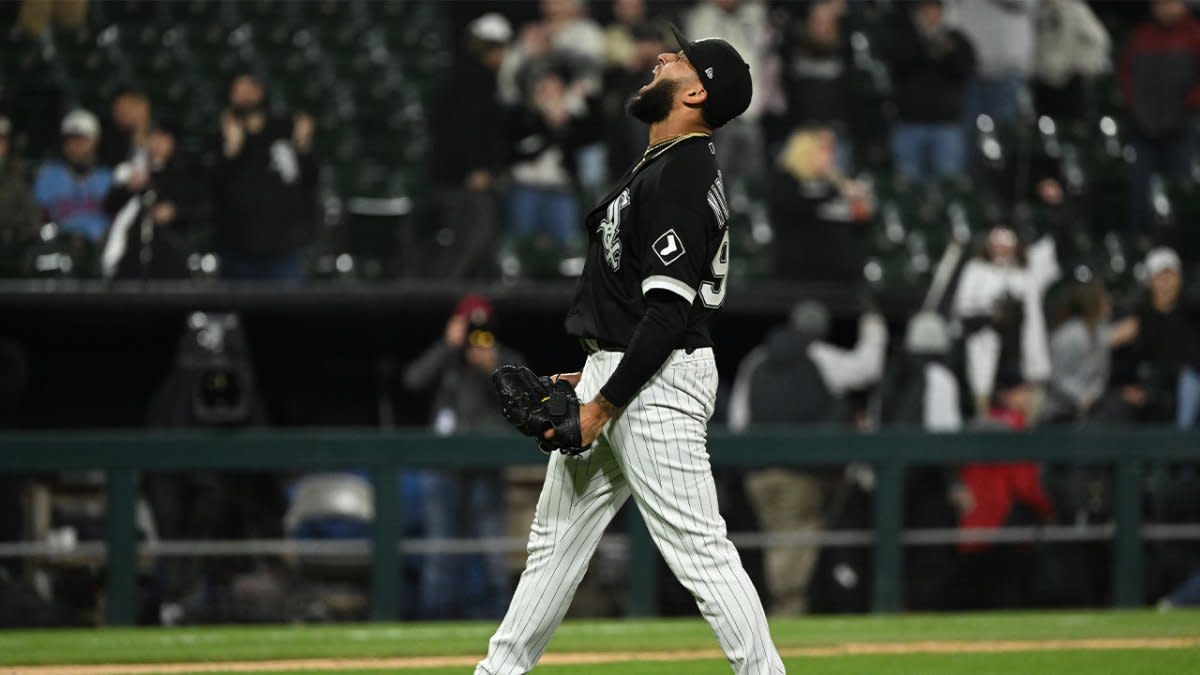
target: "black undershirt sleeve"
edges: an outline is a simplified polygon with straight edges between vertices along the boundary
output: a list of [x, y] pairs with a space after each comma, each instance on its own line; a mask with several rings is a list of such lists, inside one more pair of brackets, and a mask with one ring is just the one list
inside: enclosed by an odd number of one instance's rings
[[647, 309], [635, 331], [618, 366], [600, 391], [602, 397], [618, 408], [623, 408], [661, 367], [673, 350], [681, 347], [687, 326], [690, 304], [676, 293], [655, 289], [646, 294]]

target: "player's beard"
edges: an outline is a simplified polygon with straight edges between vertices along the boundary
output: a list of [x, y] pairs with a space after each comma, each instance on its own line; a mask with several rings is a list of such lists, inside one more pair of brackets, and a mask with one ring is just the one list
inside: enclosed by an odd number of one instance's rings
[[646, 124], [653, 124], [665, 120], [671, 111], [674, 101], [674, 96], [679, 84], [676, 80], [663, 79], [648, 89], [630, 98], [626, 107], [628, 114]]

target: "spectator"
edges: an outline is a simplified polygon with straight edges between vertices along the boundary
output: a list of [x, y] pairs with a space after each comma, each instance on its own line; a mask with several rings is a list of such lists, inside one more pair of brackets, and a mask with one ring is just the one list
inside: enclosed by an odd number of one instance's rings
[[1136, 319], [1128, 319], [1116, 324], [1109, 324], [1112, 302], [1101, 284], [1081, 284], [1072, 288], [1058, 318], [1050, 340], [1051, 375], [1039, 417], [1042, 422], [1049, 424], [1104, 417], [1106, 406], [1102, 401], [1105, 397], [1110, 374], [1110, 351], [1130, 342], [1138, 333]]
[[1121, 58], [1119, 78], [1123, 99], [1130, 111], [1132, 120], [1131, 142], [1135, 152], [1135, 159], [1130, 168], [1128, 225], [1133, 232], [1143, 232], [1147, 227], [1150, 179], [1156, 173], [1168, 176], [1184, 176], [1190, 172], [1195, 143], [1195, 111], [1200, 102], [1200, 24], [1190, 14], [1184, 0], [1152, 0], [1151, 9], [1152, 19], [1138, 26], [1132, 34]]
[[954, 301], [955, 314], [964, 324], [967, 377], [979, 413], [987, 412], [997, 371], [1003, 368], [1010, 368], [1020, 373], [1026, 382], [1044, 382], [1050, 375], [1049, 353], [1042, 302], [1044, 289], [1059, 276], [1054, 240], [1047, 236], [1024, 250], [1014, 232], [1006, 226], [996, 226], [990, 231], [980, 255], [966, 263], [960, 277]]
[[[918, 429], [934, 433], [948, 433], [960, 431], [963, 425], [958, 379], [946, 364], [951, 342], [946, 321], [933, 311], [920, 311], [908, 323], [903, 352], [892, 358], [874, 401], [876, 427]], [[950, 497], [950, 486], [957, 482], [957, 473], [938, 466], [912, 466], [905, 474], [905, 502], [904, 523], [907, 528], [948, 528], [955, 526], [957, 515]], [[953, 552], [941, 547], [910, 547], [905, 552], [905, 594], [907, 608], [918, 611], [937, 608], [946, 578], [936, 571], [954, 568]]]
[[881, 384], [878, 398], [880, 426], [897, 426], [922, 429], [935, 432], [952, 432], [961, 430], [962, 426], [959, 387], [957, 379], [945, 362], [950, 349], [950, 339], [944, 319], [934, 312], [923, 311], [915, 315], [909, 322], [905, 339], [905, 351], [894, 360]]
[[586, 138], [576, 137], [577, 142], [561, 160], [568, 167], [577, 185], [589, 194], [598, 196], [605, 190], [607, 182], [607, 164], [598, 101], [605, 56], [605, 36], [599, 25], [587, 17], [584, 0], [541, 0], [542, 19], [522, 27], [519, 40], [505, 57], [499, 72], [499, 90], [502, 103], [517, 108], [525, 107], [531, 99], [540, 99], [547, 72], [556, 72], [561, 79], [567, 98], [585, 102], [596, 100], [594, 104], [597, 109], [593, 133]]
[[771, 120], [769, 141], [773, 147], [782, 144], [799, 126], [833, 128], [841, 141], [836, 165], [843, 172], [849, 172], [852, 151], [845, 123], [849, 116], [848, 77], [852, 61], [850, 45], [843, 31], [841, 20], [845, 7], [844, 0], [814, 0], [805, 7], [803, 20], [789, 22], [784, 29], [779, 56], [782, 66], [781, 81], [786, 97], [786, 110], [781, 119]]
[[1133, 312], [1138, 325], [1137, 337], [1124, 354], [1125, 378], [1118, 378], [1128, 387], [1127, 397], [1134, 406], [1143, 408], [1143, 416], [1155, 421], [1173, 418], [1180, 428], [1195, 428], [1200, 407], [1200, 336], [1189, 322], [1179, 302], [1182, 279], [1180, 259], [1172, 249], [1161, 247], [1150, 251], [1145, 262], [1148, 294]]
[[[476, 278], [493, 276], [495, 266], [494, 253], [497, 224], [493, 188], [504, 148], [503, 130], [495, 123], [502, 117], [497, 88], [497, 73], [513, 34], [509, 21], [499, 14], [488, 13], [471, 22], [465, 53], [460, 53], [453, 72], [436, 98], [435, 114], [429, 119], [433, 138], [432, 177], [437, 189], [436, 199], [442, 216], [442, 229], [452, 235], [451, 244], [443, 248], [432, 269], [436, 275], [454, 278]], [[462, 105], [469, 99], [472, 105]]]
[[637, 37], [634, 33], [647, 22], [646, 0], [612, 0], [613, 22], [604, 28], [604, 65], [606, 70], [625, 68], [632, 62], [638, 60]]
[[[433, 391], [433, 429], [440, 435], [507, 428], [489, 376], [499, 365], [524, 363], [520, 355], [495, 341], [492, 305], [479, 295], [464, 296], [448, 321], [443, 338], [430, 346], [408, 366], [403, 377], [406, 388], [415, 392]], [[434, 471], [424, 473], [426, 535], [433, 538], [480, 537], [501, 537], [506, 533], [504, 475], [488, 469], [484, 471]], [[427, 555], [423, 562], [419, 604], [423, 618], [448, 618], [465, 609], [469, 618], [497, 618], [503, 615], [510, 593], [506, 559], [502, 553], [489, 553], [483, 561], [483, 584], [470, 584], [470, 568], [449, 555]]]
[[641, 157], [646, 147], [649, 134], [648, 125], [627, 113], [626, 108], [629, 98], [629, 92], [635, 92], [652, 79], [652, 71], [657, 62], [658, 55], [667, 50], [666, 44], [660, 31], [651, 24], [641, 24], [632, 28], [630, 34], [632, 42], [628, 60], [606, 70], [603, 102], [607, 143], [608, 173], [610, 177], [620, 176]]
[[535, 81], [547, 67], [555, 67], [572, 75], [569, 84], [578, 88], [580, 93], [590, 94], [599, 83], [605, 56], [605, 35], [598, 25], [586, 16], [586, 9], [582, 0], [543, 0], [541, 4], [542, 19], [522, 26], [519, 40], [506, 55], [499, 74], [501, 101], [507, 104], [518, 104], [532, 93]]
[[34, 197], [50, 220], [54, 221], [63, 233], [80, 237], [89, 242], [99, 242], [106, 234], [110, 223], [108, 214], [102, 209], [102, 203], [112, 184], [112, 171], [107, 167], [97, 165], [96, 158], [99, 124], [95, 116], [86, 110], [74, 110], [63, 119], [61, 127], [63, 157], [46, 162], [39, 170], [34, 185]]
[[792, 135], [779, 155], [770, 182], [770, 207], [775, 236], [774, 251], [776, 276], [784, 279], [854, 284], [861, 280], [863, 264], [859, 241], [861, 229], [869, 222], [872, 208], [872, 196], [866, 185], [846, 178], [835, 168], [840, 140], [831, 129], [802, 129]]
[[605, 42], [604, 33], [597, 23], [588, 17], [584, 0], [541, 0], [541, 5], [544, 25], [549, 34], [550, 42], [553, 50], [568, 57], [578, 69], [594, 76], [598, 76], [603, 64], [605, 52]]
[[595, 137], [599, 125], [597, 105], [568, 88], [569, 77], [560, 70], [545, 70], [536, 80], [534, 92], [527, 104], [512, 113], [509, 128], [512, 159], [512, 180], [508, 197], [509, 228], [512, 235], [522, 240], [532, 240], [543, 254], [556, 251], [560, 254], [575, 248], [579, 238], [580, 207], [573, 166], [570, 160], [578, 149]]
[[38, 209], [32, 197], [29, 185], [27, 181], [23, 163], [10, 155], [10, 139], [12, 135], [12, 125], [8, 117], [0, 116], [0, 250], [13, 246], [17, 242], [32, 238], [36, 233], [39, 224]]
[[128, 161], [135, 167], [144, 168], [146, 164], [146, 146], [151, 127], [151, 107], [149, 99], [144, 92], [134, 89], [126, 89], [117, 94], [112, 104], [111, 115], [111, 124], [102, 137], [99, 155], [103, 164], [115, 167]]
[[[1031, 461], [1001, 464], [968, 464], [961, 469], [955, 494], [961, 511], [960, 530], [989, 530], [1009, 525], [1026, 525], [1032, 522], [1047, 522], [1053, 518], [1054, 506], [1042, 485], [1040, 467]], [[1029, 606], [1036, 563], [1033, 549], [1026, 544], [996, 544], [968, 539], [959, 545], [960, 559], [951, 586], [950, 605], [957, 609], [1003, 609]], [[1023, 431], [1027, 428], [1026, 411], [1031, 408], [1032, 389], [1013, 371], [1005, 371], [998, 376], [992, 404], [979, 426], [984, 429]]]
[[[766, 50], [768, 30], [767, 11], [765, 4], [759, 0], [709, 0], [696, 5], [685, 17], [683, 32], [687, 35], [722, 38], [736, 48], [748, 65], [752, 78], [762, 78], [765, 71]], [[733, 194], [745, 191], [747, 184], [760, 182], [764, 173], [765, 150], [760, 120], [762, 110], [761, 99], [752, 101], [744, 113], [714, 132], [713, 137], [725, 184]]]
[[604, 34], [598, 24], [587, 16], [585, 0], [542, 0], [542, 10], [552, 49], [560, 61], [568, 66], [573, 76], [566, 83], [572, 95], [579, 97], [597, 107], [594, 132], [572, 152], [568, 160], [574, 167], [578, 185], [588, 198], [597, 198], [606, 191], [608, 182], [606, 149], [602, 142], [598, 105], [599, 89], [601, 82], [605, 52]]
[[1081, 0], [1044, 0], [1035, 8], [1034, 98], [1038, 114], [1061, 120], [1080, 120], [1092, 117], [1092, 79], [1109, 70], [1111, 41], [1107, 31], [1086, 3]]
[[964, 84], [974, 69], [974, 50], [964, 34], [945, 24], [942, 0], [923, 0], [912, 8], [910, 20], [905, 22], [907, 31], [894, 41], [889, 61], [896, 92], [896, 103], [899, 121], [891, 136], [892, 156], [896, 172], [911, 179], [924, 180], [960, 175], [966, 168], [961, 126]]
[[978, 115], [988, 115], [997, 123], [1013, 122], [1028, 111], [1028, 82], [1032, 71], [1034, 47], [1032, 12], [1036, 0], [957, 0], [955, 6], [960, 27], [974, 47], [977, 58], [977, 69], [974, 77], [966, 86], [963, 121], [967, 139], [974, 138]]
[[146, 137], [144, 166], [133, 160], [118, 166], [115, 172], [116, 182], [105, 200], [105, 208], [113, 217], [113, 226], [100, 262], [107, 276], [123, 278], [186, 278], [189, 274], [187, 259], [190, 249], [188, 237], [192, 229], [209, 222], [211, 205], [206, 186], [194, 161], [177, 150], [179, 134], [170, 123], [160, 121], [151, 128]]
[[307, 243], [314, 225], [317, 170], [312, 151], [314, 123], [308, 114], [298, 114], [291, 120], [272, 118], [267, 113], [263, 85], [257, 76], [243, 73], [234, 79], [230, 88], [230, 107], [222, 113], [219, 158], [214, 169], [215, 231], [223, 278], [234, 280], [271, 280], [298, 284], [303, 278], [303, 246]]
[[[843, 401], [849, 392], [877, 381], [882, 373], [887, 337], [886, 325], [880, 315], [871, 311], [860, 317], [858, 342], [852, 350], [843, 349], [823, 341], [829, 329], [829, 313], [823, 305], [811, 301], [798, 304], [792, 311], [789, 324], [773, 331], [764, 343], [746, 356], [739, 367], [731, 398], [729, 424], [734, 432], [761, 425], [842, 425], [847, 419]], [[822, 526], [822, 489], [819, 480], [810, 472], [770, 467], [747, 474], [746, 491], [762, 530], [769, 535], [818, 531]], [[781, 615], [805, 613], [807, 606], [807, 588], [819, 551], [813, 546], [769, 547], [764, 554], [771, 613]]]

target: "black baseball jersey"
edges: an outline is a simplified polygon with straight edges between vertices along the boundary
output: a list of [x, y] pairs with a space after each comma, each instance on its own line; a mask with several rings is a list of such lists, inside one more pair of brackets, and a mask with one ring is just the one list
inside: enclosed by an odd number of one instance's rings
[[597, 340], [600, 344], [621, 349], [628, 345], [646, 309], [644, 294], [656, 289], [674, 293], [691, 304], [685, 341], [677, 347], [690, 349], [712, 346], [709, 323], [724, 301], [729, 263], [728, 206], [713, 146], [708, 136], [695, 136], [653, 152], [631, 170], [584, 220], [590, 237], [586, 261], [565, 326], [570, 335]]

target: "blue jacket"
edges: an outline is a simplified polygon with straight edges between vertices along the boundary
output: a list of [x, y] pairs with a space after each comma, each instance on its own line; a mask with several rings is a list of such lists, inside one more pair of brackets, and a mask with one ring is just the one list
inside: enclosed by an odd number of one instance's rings
[[112, 171], [106, 167], [97, 167], [85, 176], [77, 177], [63, 160], [53, 160], [44, 164], [38, 172], [34, 186], [34, 198], [51, 220], [57, 223], [61, 231], [81, 234], [94, 242], [104, 237], [111, 220], [103, 207], [103, 201], [113, 182]]

